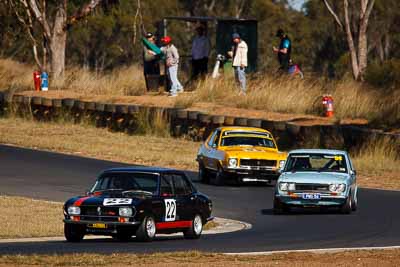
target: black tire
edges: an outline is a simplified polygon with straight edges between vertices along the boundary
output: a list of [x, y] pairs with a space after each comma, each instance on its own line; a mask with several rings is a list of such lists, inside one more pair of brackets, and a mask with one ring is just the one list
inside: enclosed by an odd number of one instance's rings
[[224, 185], [225, 179], [225, 174], [222, 168], [220, 167], [218, 167], [218, 169], [213, 180], [213, 184], [217, 186], [221, 186]]
[[289, 212], [289, 207], [280, 201], [279, 199], [275, 198], [274, 197], [273, 206], [273, 214], [278, 215], [284, 214]]
[[[156, 226], [154, 218], [152, 216], [148, 216], [147, 218], [146, 216], [137, 230], [136, 233], [136, 238], [138, 241], [145, 242], [150, 242], [154, 239], [156, 232]], [[151, 228], [149, 227], [150, 223], [152, 225]]]
[[198, 214], [196, 214], [193, 219], [192, 222], [192, 226], [185, 231], [183, 233], [185, 238], [188, 239], [199, 239], [201, 235], [203, 228], [203, 222], [201, 216]]
[[133, 232], [123, 229], [117, 229], [117, 233], [116, 234], [112, 236], [115, 240], [123, 242], [126, 242], [131, 240], [133, 234], [131, 233]]
[[85, 229], [83, 225], [65, 223], [64, 226], [64, 233], [65, 237], [68, 242], [80, 242], [84, 237], [85, 233]]
[[352, 202], [353, 202], [351, 194], [350, 193], [346, 200], [344, 204], [342, 205], [341, 209], [341, 213], [344, 214], [350, 214], [352, 211]]
[[353, 196], [352, 201], [352, 211], [356, 211], [358, 207], [358, 202], [357, 193], [353, 193], [354, 198]]
[[200, 181], [205, 184], [209, 184], [210, 180], [209, 173], [206, 169], [203, 164], [199, 163], [199, 165], [198, 176]]

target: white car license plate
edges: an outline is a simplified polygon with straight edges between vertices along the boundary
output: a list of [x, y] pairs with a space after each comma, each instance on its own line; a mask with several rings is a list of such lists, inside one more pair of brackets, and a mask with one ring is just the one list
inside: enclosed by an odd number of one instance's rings
[[317, 193], [304, 193], [302, 196], [303, 199], [307, 199], [316, 200], [321, 199], [321, 195]]

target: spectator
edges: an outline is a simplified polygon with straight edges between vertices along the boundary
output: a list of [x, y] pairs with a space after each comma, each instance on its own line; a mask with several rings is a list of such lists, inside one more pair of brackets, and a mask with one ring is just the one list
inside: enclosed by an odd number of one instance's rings
[[[150, 49], [145, 45], [144, 46], [143, 50], [144, 68], [144, 74], [146, 83], [146, 87], [148, 91], [149, 89], [149, 79], [151, 79], [150, 75], [160, 75], [160, 71], [159, 58], [155, 52]], [[145, 37], [150, 43], [155, 44], [155, 37], [151, 32], [147, 33]]]
[[210, 40], [206, 35], [206, 31], [203, 25], [196, 28], [197, 34], [194, 38], [192, 44], [192, 52], [191, 50], [192, 58], [192, 78], [193, 80], [197, 79], [199, 75], [204, 76], [207, 74], [208, 68], [208, 58], [210, 50]]
[[177, 48], [172, 44], [172, 40], [170, 36], [166, 36], [161, 39], [162, 43], [163, 41], [164, 46], [162, 50], [165, 55], [165, 56], [167, 71], [168, 78], [169, 78], [171, 83], [171, 87], [169, 96], [172, 97], [176, 97], [178, 93], [183, 92], [183, 87], [179, 81], [178, 77], [179, 54]]
[[279, 48], [273, 47], [273, 51], [277, 54], [280, 67], [279, 69], [284, 73], [288, 73], [289, 67], [289, 62], [291, 58], [291, 52], [292, 46], [291, 41], [289, 38], [282, 29], [279, 29], [276, 34], [277, 35], [275, 36], [280, 38], [280, 43]]
[[245, 96], [246, 92], [246, 75], [245, 71], [247, 66], [248, 66], [248, 60], [247, 55], [248, 51], [248, 47], [245, 41], [243, 41], [238, 33], [234, 33], [232, 36], [233, 41], [234, 45], [231, 52], [229, 50], [228, 55], [232, 57], [233, 62], [232, 65], [234, 69], [235, 77], [235, 79], [239, 85], [241, 90], [239, 94], [239, 95], [244, 94]]

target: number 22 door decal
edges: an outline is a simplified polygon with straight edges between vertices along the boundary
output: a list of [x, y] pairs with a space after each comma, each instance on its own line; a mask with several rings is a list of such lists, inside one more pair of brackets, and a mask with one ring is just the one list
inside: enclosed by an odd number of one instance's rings
[[174, 199], [166, 199], [164, 200], [165, 204], [165, 221], [175, 221], [176, 219], [176, 200]]

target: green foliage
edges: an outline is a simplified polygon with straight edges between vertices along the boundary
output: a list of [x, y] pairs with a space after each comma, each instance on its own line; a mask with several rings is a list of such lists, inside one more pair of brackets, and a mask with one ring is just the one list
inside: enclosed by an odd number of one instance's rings
[[366, 82], [375, 87], [385, 89], [398, 87], [400, 84], [400, 59], [393, 59], [380, 63], [377, 61], [370, 63], [365, 76]]

